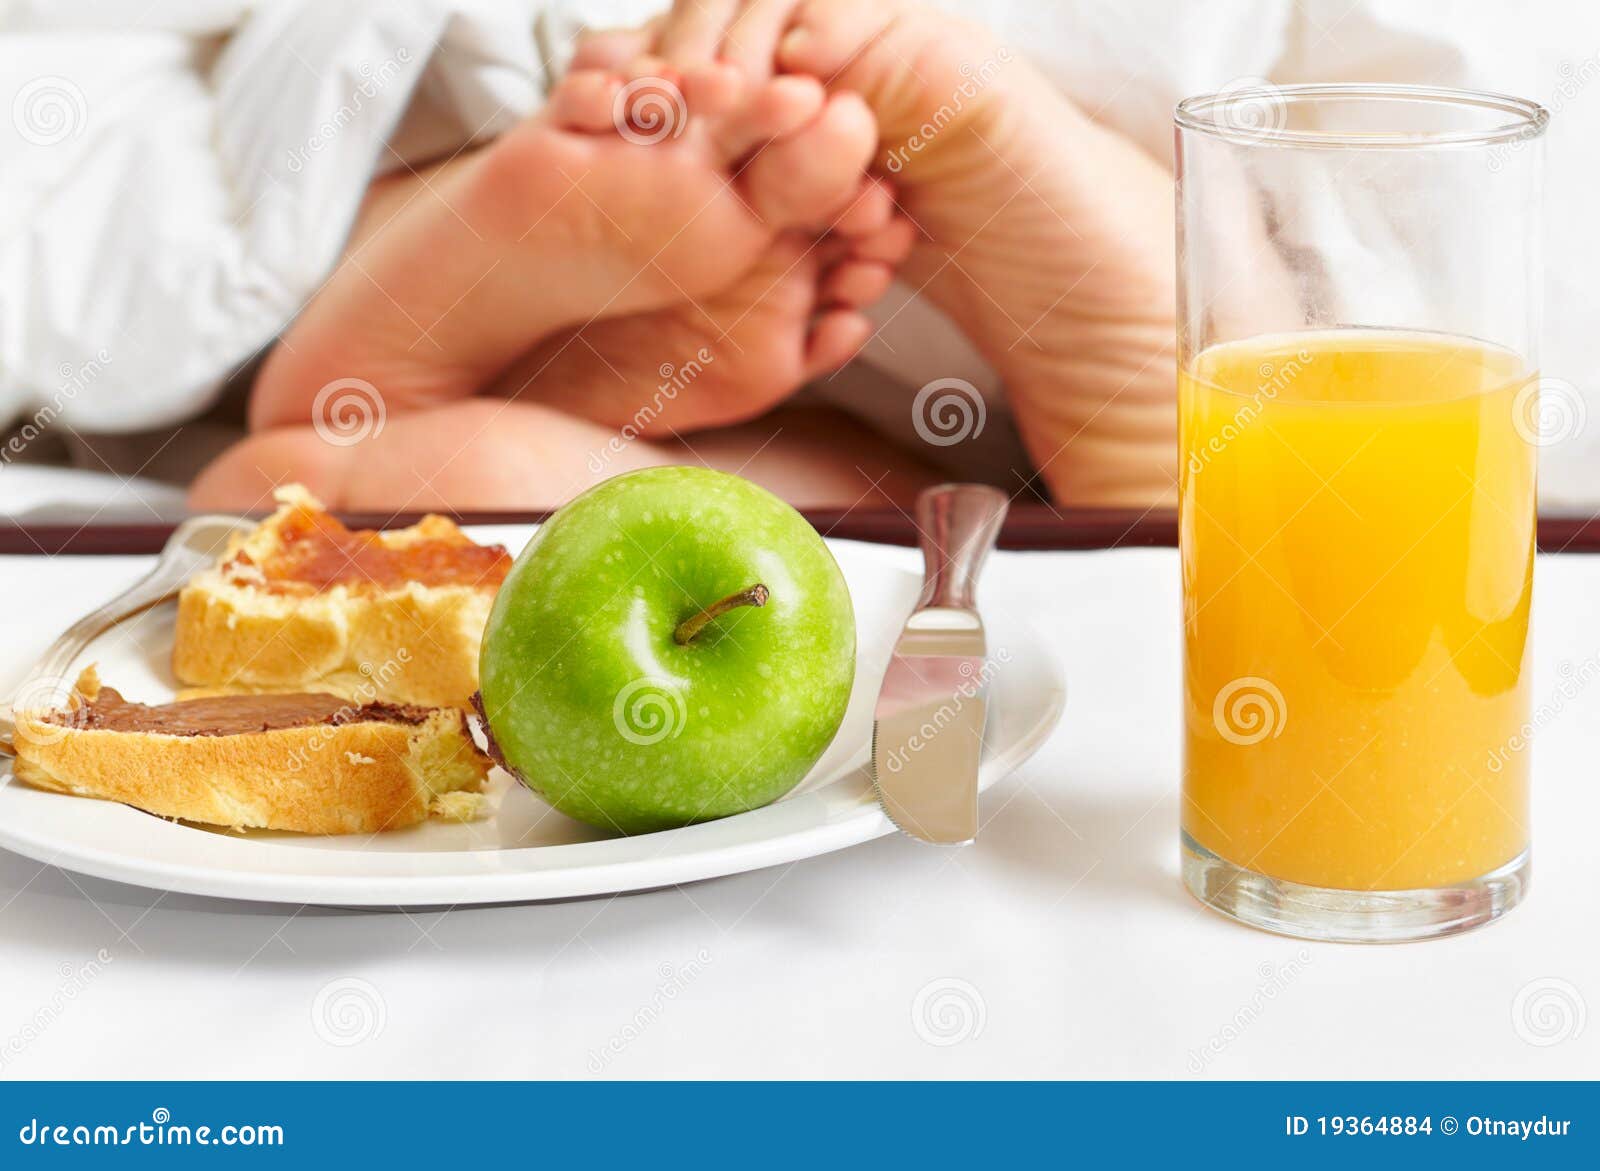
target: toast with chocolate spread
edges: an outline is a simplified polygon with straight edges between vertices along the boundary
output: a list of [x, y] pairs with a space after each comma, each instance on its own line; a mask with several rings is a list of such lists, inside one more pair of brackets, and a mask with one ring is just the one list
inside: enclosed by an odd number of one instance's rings
[[278, 491], [278, 511], [230, 547], [217, 566], [196, 576], [180, 594], [172, 665], [188, 695], [238, 691], [316, 691], [355, 700], [466, 707], [476, 687], [479, 647], [492, 600], [512, 561], [504, 547], [475, 544], [448, 518], [431, 514], [409, 528], [378, 532], [347, 529], [300, 486]]
[[258, 828], [315, 833], [367, 833], [413, 825], [432, 815], [462, 819], [475, 816], [491, 761], [473, 742], [463, 709], [382, 702], [357, 703], [326, 693], [228, 695], [149, 705], [131, 702], [101, 683], [93, 666], [80, 675], [68, 705], [50, 711], [17, 713], [15, 776], [33, 786], [128, 804], [163, 817], [237, 828]]

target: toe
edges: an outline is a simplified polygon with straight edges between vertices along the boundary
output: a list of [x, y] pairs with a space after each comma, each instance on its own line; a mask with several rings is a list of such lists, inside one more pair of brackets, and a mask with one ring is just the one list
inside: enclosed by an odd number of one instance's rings
[[620, 72], [631, 60], [652, 49], [659, 21], [652, 21], [638, 28], [594, 30], [583, 34], [577, 42], [568, 69], [573, 70], [593, 69]]
[[683, 91], [691, 116], [712, 119], [725, 117], [734, 111], [746, 91], [745, 77], [733, 66], [718, 62], [687, 68], [683, 74]]
[[[855, 241], [835, 233], [830, 233], [814, 240], [809, 249], [811, 255], [815, 257], [819, 270], [827, 270], [844, 261], [855, 259]], [[794, 234], [805, 239], [808, 233], [798, 232]]]
[[894, 266], [905, 261], [915, 245], [918, 235], [915, 223], [901, 215], [896, 215], [879, 231], [853, 240], [851, 252], [854, 259], [866, 261], [874, 261]]
[[196, 476], [189, 489], [189, 505], [199, 510], [249, 511], [263, 508], [276, 488], [288, 483], [300, 483], [332, 509], [345, 506], [344, 494], [353, 467], [372, 456], [366, 440], [360, 446], [333, 444], [325, 440], [314, 425], [284, 427], [255, 433], [227, 448]]
[[775, 58], [779, 41], [799, 5], [799, 0], [747, 0], [723, 37], [720, 49], [721, 59], [738, 68], [745, 76], [754, 81], [761, 81], [771, 77], [775, 71]]
[[804, 360], [804, 379], [810, 380], [836, 371], [851, 360], [871, 336], [873, 327], [869, 319], [859, 312], [848, 309], [835, 309], [822, 314], [817, 318], [807, 339]]
[[827, 79], [841, 71], [889, 26], [894, 17], [894, 5], [864, 4], [856, 0], [806, 0], [794, 14], [792, 24], [779, 42], [776, 52], [776, 62], [783, 70], [810, 74]]
[[625, 138], [635, 142], [652, 143], [682, 135], [693, 113], [684, 91], [684, 80], [680, 74], [657, 59], [642, 58], [636, 60], [627, 71], [630, 78], [613, 92], [608, 115], [610, 125]]
[[657, 52], [672, 63], [685, 68], [714, 60], [725, 32], [740, 7], [740, 0], [676, 0], [662, 27], [657, 44]]
[[646, 81], [657, 81], [664, 82], [676, 88], [681, 87], [682, 71], [669, 61], [654, 53], [646, 53], [632, 59], [621, 71], [623, 75], [629, 82]]
[[548, 116], [558, 125], [564, 128], [590, 133], [614, 131], [613, 106], [623, 84], [617, 74], [595, 70], [583, 70], [568, 73], [557, 85], [551, 94], [547, 106]]
[[856, 261], [852, 260], [837, 265], [829, 271], [820, 284], [819, 295], [821, 303], [859, 309], [867, 307], [879, 300], [888, 290], [893, 280], [894, 270], [890, 265], [874, 261]]
[[741, 175], [748, 200], [771, 227], [830, 226], [859, 190], [862, 173], [874, 152], [877, 139], [876, 124], [864, 101], [849, 93], [832, 96], [818, 116], [801, 129], [762, 148]]
[[873, 235], [887, 226], [895, 214], [894, 194], [888, 183], [881, 178], [870, 176], [862, 180], [861, 187], [852, 201], [837, 217], [832, 224], [832, 231], [840, 235], [857, 238]]
[[823, 111], [827, 98], [821, 84], [813, 78], [780, 77], [760, 86], [741, 110], [722, 121], [715, 131], [717, 142], [725, 158], [732, 164], [763, 144], [801, 131]]

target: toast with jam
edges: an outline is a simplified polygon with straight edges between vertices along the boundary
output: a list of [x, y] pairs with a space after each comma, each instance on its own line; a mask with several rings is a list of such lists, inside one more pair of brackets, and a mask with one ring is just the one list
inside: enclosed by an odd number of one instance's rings
[[493, 597], [512, 562], [504, 547], [476, 544], [447, 518], [430, 514], [411, 527], [381, 532], [347, 529], [300, 486], [277, 492], [278, 509], [250, 533], [234, 542], [216, 566], [196, 576], [180, 594], [172, 666], [187, 696], [233, 692], [319, 692], [362, 701], [466, 707], [477, 686], [479, 646]]

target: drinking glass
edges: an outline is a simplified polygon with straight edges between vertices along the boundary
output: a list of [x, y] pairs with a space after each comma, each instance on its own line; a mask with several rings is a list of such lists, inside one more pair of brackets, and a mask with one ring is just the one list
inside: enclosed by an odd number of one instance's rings
[[1449, 934], [1496, 918], [1520, 900], [1529, 880], [1530, 610], [1541, 415], [1536, 355], [1539, 321], [1541, 135], [1549, 116], [1536, 103], [1494, 94], [1416, 87], [1248, 85], [1182, 102], [1176, 111], [1179, 297], [1180, 541], [1183, 586], [1185, 751], [1181, 846], [1184, 883], [1206, 905], [1257, 927], [1320, 940], [1397, 941]]

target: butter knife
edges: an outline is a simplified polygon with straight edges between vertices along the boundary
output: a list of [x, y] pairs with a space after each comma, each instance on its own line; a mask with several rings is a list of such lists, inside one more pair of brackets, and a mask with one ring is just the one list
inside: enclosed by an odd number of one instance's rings
[[875, 708], [871, 774], [880, 804], [894, 824], [913, 837], [936, 844], [964, 844], [976, 838], [978, 781], [986, 713], [985, 693], [990, 672], [983, 624], [976, 608], [975, 591], [979, 572], [998, 535], [1008, 507], [1007, 495], [994, 487], [950, 483], [924, 490], [914, 510], [925, 565], [921, 595], [897, 642]]

